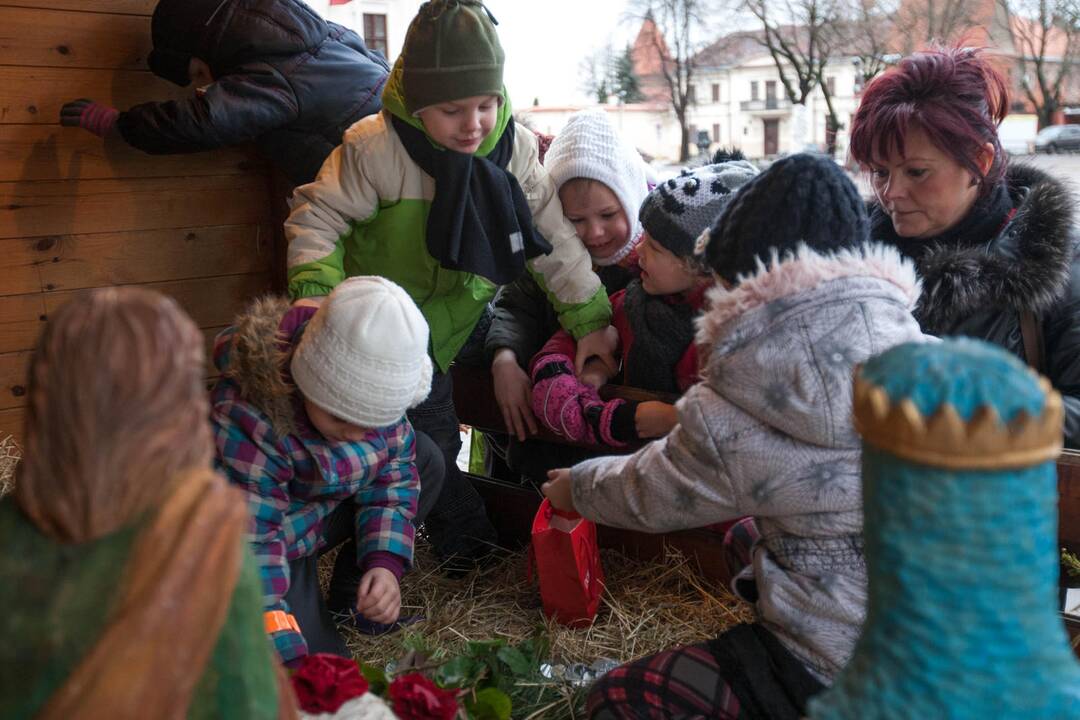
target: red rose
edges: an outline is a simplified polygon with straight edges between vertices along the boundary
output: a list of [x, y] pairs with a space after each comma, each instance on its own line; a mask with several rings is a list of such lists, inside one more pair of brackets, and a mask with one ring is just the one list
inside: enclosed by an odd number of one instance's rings
[[426, 677], [418, 673], [413, 673], [395, 679], [389, 686], [389, 695], [392, 702], [392, 710], [403, 720], [452, 720], [459, 711], [455, 691], [442, 689], [438, 687]]
[[326, 653], [318, 653], [306, 657], [291, 678], [292, 684], [301, 709], [309, 713], [336, 712], [342, 704], [367, 692], [368, 683], [361, 673], [357, 664], [352, 660]]

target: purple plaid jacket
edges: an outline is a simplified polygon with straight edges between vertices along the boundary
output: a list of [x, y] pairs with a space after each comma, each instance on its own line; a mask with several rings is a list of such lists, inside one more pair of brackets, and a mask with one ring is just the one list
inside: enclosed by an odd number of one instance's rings
[[[342, 501], [355, 498], [358, 563], [366, 570], [376, 558], [392, 552], [406, 566], [411, 563], [414, 537], [413, 518], [416, 511], [419, 484], [415, 465], [414, 430], [405, 418], [394, 425], [370, 431], [361, 442], [328, 442], [308, 421], [299, 393], [292, 391], [293, 427], [278, 431], [258, 403], [241, 396], [240, 385], [228, 373], [234, 362], [236, 328], [227, 328], [215, 339], [214, 360], [222, 375], [211, 392], [211, 415], [217, 450], [217, 465], [232, 482], [247, 490], [251, 520], [248, 535], [260, 567], [265, 610], [290, 611], [283, 598], [289, 587], [289, 561], [317, 553], [324, 544], [320, 526]], [[267, 342], [277, 342], [287, 360], [315, 309], [299, 308], [287, 312], [278, 329], [285, 342], [269, 338]], [[282, 630], [273, 634], [273, 642], [284, 662], [308, 654], [301, 634]]]

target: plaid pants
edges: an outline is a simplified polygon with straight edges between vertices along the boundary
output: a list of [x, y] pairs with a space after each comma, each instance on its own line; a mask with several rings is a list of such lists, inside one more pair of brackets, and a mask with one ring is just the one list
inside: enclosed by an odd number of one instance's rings
[[[718, 718], [722, 720], [737, 720], [740, 709], [739, 702], [722, 675], [714, 655], [706, 643], [675, 648], [620, 666], [596, 681], [588, 699], [588, 716], [594, 720], [646, 718]], [[726, 531], [723, 543], [723, 553], [731, 578], [749, 564], [751, 547], [759, 536], [752, 518], [743, 518]]]

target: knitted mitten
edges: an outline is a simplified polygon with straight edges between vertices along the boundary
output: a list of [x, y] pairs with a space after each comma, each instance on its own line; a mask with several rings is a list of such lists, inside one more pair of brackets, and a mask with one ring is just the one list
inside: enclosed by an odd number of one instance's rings
[[109, 106], [86, 99], [79, 99], [65, 104], [61, 110], [60, 121], [62, 126], [81, 127], [101, 137], [105, 137], [112, 129], [119, 115], [119, 111]]
[[556, 434], [573, 441], [593, 443], [595, 439], [584, 417], [579, 397], [591, 393], [595, 396], [595, 389], [579, 381], [573, 373], [573, 361], [565, 355], [553, 354], [542, 357], [533, 367], [532, 407], [535, 415], [543, 425]]

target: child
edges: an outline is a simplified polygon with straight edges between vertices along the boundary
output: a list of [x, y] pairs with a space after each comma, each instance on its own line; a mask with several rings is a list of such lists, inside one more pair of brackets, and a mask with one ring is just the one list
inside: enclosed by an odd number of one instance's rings
[[[258, 301], [215, 341], [215, 362], [222, 375], [212, 391], [212, 417], [220, 465], [232, 482], [246, 489], [254, 522], [250, 539], [261, 567], [267, 627], [282, 660], [292, 664], [311, 651], [349, 655], [329, 613], [351, 616], [362, 630], [374, 631], [399, 619], [400, 599], [398, 580], [412, 557], [414, 527], [437, 498], [443, 471], [440, 453], [429, 439], [413, 431], [404, 413], [427, 397], [431, 377], [427, 326], [417, 307], [402, 289], [381, 277], [354, 277], [340, 284], [318, 311], [310, 307], [292, 308], [285, 299]], [[318, 556], [342, 543], [325, 603], [320, 592], [317, 572]]]
[[[588, 250], [595, 271], [609, 296], [624, 288], [638, 274], [636, 249], [642, 230], [637, 213], [649, 190], [648, 178], [651, 172], [637, 151], [620, 136], [603, 110], [588, 110], [571, 115], [565, 128], [552, 142], [544, 165], [556, 187], [563, 212]], [[531, 407], [531, 381], [526, 371], [532, 358], [559, 329], [557, 313], [538, 284], [528, 275], [501, 289], [494, 302], [494, 317], [484, 345], [492, 370], [494, 391], [507, 428], [522, 442], [537, 430]]]
[[529, 131], [516, 132], [502, 80], [503, 52], [487, 9], [478, 0], [433, 0], [422, 5], [407, 32], [403, 48], [383, 93], [384, 112], [361, 120], [346, 133], [342, 146], [331, 154], [315, 182], [297, 189], [285, 228], [289, 243], [289, 290], [294, 298], [322, 297], [347, 276], [362, 273], [382, 275], [400, 284], [418, 304], [431, 327], [431, 352], [436, 368], [429, 400], [409, 413], [414, 426], [430, 435], [443, 451], [447, 474], [439, 501], [424, 526], [438, 555], [462, 559], [461, 569], [490, 552], [496, 537], [480, 496], [455, 465], [461, 441], [448, 370], [499, 286], [514, 281], [528, 269], [555, 306], [562, 326], [578, 339], [578, 368], [593, 354], [610, 356], [610, 303], [572, 226], [564, 218], [552, 182], [537, 160], [536, 137]]
[[[752, 566], [732, 570], [736, 592], [756, 606], [758, 621], [700, 645], [669, 650], [611, 671], [594, 688], [589, 701], [592, 718], [635, 717], [646, 709], [665, 716], [704, 715], [731, 719], [767, 706], [767, 717], [794, 718], [804, 714], [806, 699], [832, 679], [850, 656], [866, 611], [866, 570], [863, 558], [860, 488], [860, 443], [851, 423], [852, 375], [855, 365], [896, 344], [922, 338], [910, 310], [919, 292], [913, 269], [894, 249], [867, 246], [868, 225], [864, 204], [851, 182], [829, 158], [801, 154], [782, 158], [739, 190], [701, 242], [720, 283], [709, 292], [710, 307], [697, 324], [703, 377], [677, 404], [678, 424], [671, 433], [628, 456], [599, 458], [553, 473], [543, 489], [557, 508], [574, 509], [595, 522], [661, 533], [752, 514], [762, 533], [752, 549]], [[724, 541], [737, 540], [742, 523], [732, 527]]]
[[126, 143], [151, 154], [186, 153], [256, 141], [263, 155], [283, 171], [293, 185], [310, 182], [350, 124], [381, 109], [379, 94], [389, 72], [386, 59], [367, 48], [357, 33], [322, 19], [300, 0], [162, 0], [156, 5], [151, 24], [153, 48], [147, 61], [154, 74], [181, 86], [196, 84], [195, 96], [188, 100], [143, 103], [125, 112], [88, 100], [71, 101], [61, 110], [61, 124], [82, 127], [104, 138], [115, 128]]
[[[700, 167], [664, 182], [649, 193], [639, 211], [644, 233], [638, 252], [641, 276], [611, 298], [622, 357], [621, 384], [656, 392], [681, 394], [697, 381], [698, 367], [693, 324], [711, 280], [703, 260], [694, 257], [694, 244], [731, 198], [734, 191], [757, 174], [757, 168], [744, 160]], [[560, 331], [545, 346], [532, 361], [533, 407], [539, 420], [552, 431], [579, 442], [601, 443], [617, 447], [667, 434], [675, 425], [675, 406], [661, 401], [629, 402], [618, 399], [602, 403], [595, 390], [617, 376], [600, 362], [591, 360], [579, 380], [574, 377], [568, 356], [574, 351], [572, 339]]]
[[243, 537], [248, 521], [243, 494], [211, 470], [213, 443], [209, 427], [202, 334], [172, 299], [148, 290], [124, 287], [94, 289], [52, 312], [30, 360], [23, 456], [13, 494], [0, 501], [0, 595], [4, 641], [0, 656], [0, 717], [53, 719], [83, 717], [240, 717], [269, 720], [295, 716], [295, 700], [264, 636], [255, 563]]

